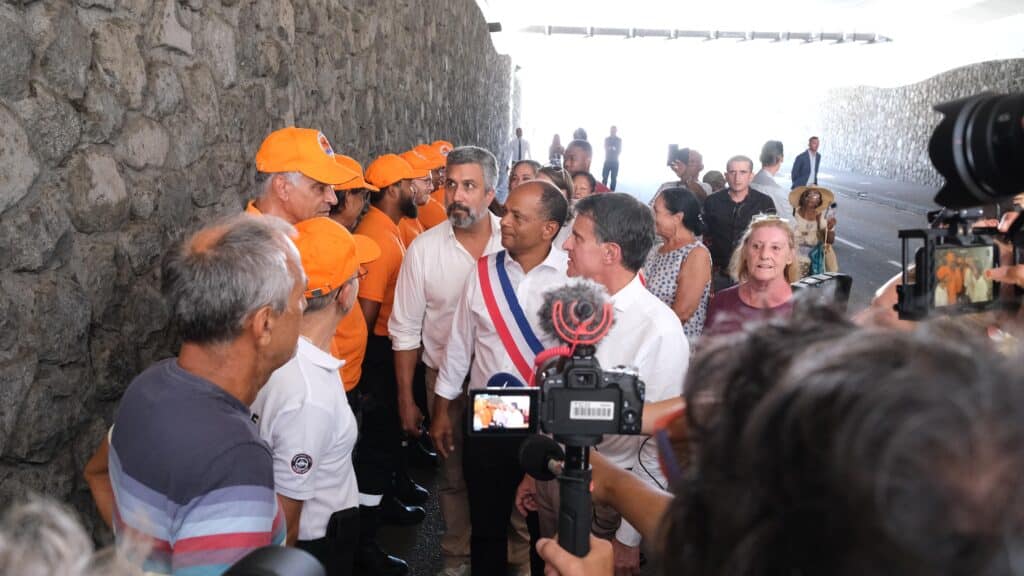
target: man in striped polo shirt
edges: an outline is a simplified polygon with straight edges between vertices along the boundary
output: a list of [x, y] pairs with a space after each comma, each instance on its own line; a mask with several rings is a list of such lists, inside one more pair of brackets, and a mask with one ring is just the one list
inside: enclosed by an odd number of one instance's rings
[[121, 400], [110, 435], [109, 474], [114, 498], [113, 521], [116, 540], [141, 539], [152, 546], [143, 568], [148, 573], [199, 576], [218, 575], [255, 548], [284, 542], [285, 522], [275, 495], [272, 451], [261, 438], [248, 408], [273, 371], [289, 360], [295, 352], [304, 302], [305, 278], [297, 251], [289, 238], [295, 231], [280, 219], [241, 215], [201, 230], [170, 251], [162, 266], [162, 291], [183, 341], [178, 356], [157, 362], [134, 379]]

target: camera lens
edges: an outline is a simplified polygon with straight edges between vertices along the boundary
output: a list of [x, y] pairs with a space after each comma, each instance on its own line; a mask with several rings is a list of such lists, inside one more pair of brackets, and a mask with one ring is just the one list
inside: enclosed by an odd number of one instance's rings
[[992, 203], [1000, 198], [1013, 196], [1024, 191], [1024, 114], [1024, 94], [1002, 95], [983, 93], [967, 98], [940, 104], [934, 107], [945, 116], [934, 132], [929, 143], [929, 155], [935, 167], [947, 182], [936, 196], [937, 203], [948, 208], [963, 208]]

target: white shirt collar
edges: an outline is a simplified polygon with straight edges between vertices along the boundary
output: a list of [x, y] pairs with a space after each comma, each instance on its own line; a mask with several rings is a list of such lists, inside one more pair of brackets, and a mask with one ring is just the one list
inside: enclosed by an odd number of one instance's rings
[[[488, 209], [487, 214], [489, 215], [491, 222], [491, 240], [488, 242], [493, 242], [496, 238], [500, 242], [501, 233], [500, 228], [501, 219]], [[454, 228], [449, 219], [444, 222], [447, 227], [448, 232], [447, 233], [451, 239], [455, 239]], [[490, 252], [488, 250], [485, 254]]]
[[626, 312], [633, 305], [646, 289], [640, 280], [639, 274], [635, 274], [632, 280], [615, 294], [610, 297], [616, 311], [621, 312]]
[[345, 361], [337, 358], [314, 345], [307, 337], [300, 336], [298, 340], [297, 354], [300, 354], [315, 365], [327, 371], [336, 371], [344, 365]]
[[[566, 270], [568, 257], [566, 252], [558, 249], [554, 246], [554, 242], [552, 242], [548, 255], [537, 267], [545, 267], [556, 270], [562, 271]], [[509, 254], [505, 262], [505, 266], [508, 267], [514, 264], [518, 270], [522, 270], [521, 266]]]

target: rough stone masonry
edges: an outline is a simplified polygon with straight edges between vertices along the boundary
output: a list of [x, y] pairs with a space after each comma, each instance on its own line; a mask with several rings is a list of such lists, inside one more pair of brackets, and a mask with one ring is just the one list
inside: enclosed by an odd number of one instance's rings
[[511, 61], [494, 53], [483, 17], [474, 1], [354, 0], [0, 0], [0, 357], [0, 506], [33, 490], [72, 503], [92, 528], [99, 524], [80, 471], [110, 424], [117, 401], [132, 378], [152, 361], [172, 354], [176, 345], [158, 289], [158, 258], [170, 242], [203, 223], [243, 209], [254, 171], [251, 161], [262, 138], [273, 129], [291, 124], [321, 128], [338, 150], [365, 162], [381, 152], [398, 152], [437, 138], [496, 149], [507, 139], [513, 108]]

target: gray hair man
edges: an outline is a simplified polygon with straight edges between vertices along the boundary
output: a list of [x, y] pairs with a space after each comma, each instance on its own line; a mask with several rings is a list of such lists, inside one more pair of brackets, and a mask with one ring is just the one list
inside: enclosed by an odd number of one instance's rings
[[[275, 494], [272, 452], [252, 424], [249, 407], [273, 371], [289, 360], [295, 353], [303, 307], [306, 279], [291, 236], [295, 230], [280, 219], [240, 215], [198, 231], [167, 253], [162, 264], [162, 291], [183, 342], [177, 357], [156, 362], [133, 380], [121, 400], [111, 431], [90, 463], [90, 467], [107, 452], [108, 470], [89, 479], [103, 518], [112, 518], [118, 541], [132, 533], [146, 537], [155, 544], [143, 568], [148, 572], [171, 574], [172, 569], [211, 570], [234, 562], [255, 548], [284, 542], [285, 522]], [[185, 538], [194, 546], [179, 550], [176, 543]]]
[[[487, 209], [494, 198], [497, 178], [497, 162], [493, 154], [482, 148], [467, 146], [453, 149], [446, 159], [445, 199], [449, 219], [421, 234], [406, 252], [397, 281], [393, 308], [388, 324], [392, 345], [398, 390], [398, 405], [403, 432], [419, 437], [424, 417], [414, 399], [414, 379], [419, 361], [423, 363], [427, 398], [432, 400], [439, 370], [448, 341], [455, 309], [470, 274], [474, 271], [479, 258], [502, 250], [500, 220]], [[449, 405], [447, 413], [453, 423], [453, 443], [457, 449], [443, 459], [438, 485], [438, 502], [446, 525], [440, 544], [445, 573], [458, 574], [468, 570], [471, 531], [466, 489], [462, 468], [464, 398]], [[428, 409], [433, 409], [433, 402], [427, 402]]]
[[330, 143], [324, 134], [314, 129], [288, 127], [273, 132], [265, 138], [256, 155], [255, 199], [247, 205], [246, 212], [255, 215], [267, 215], [276, 216], [293, 225], [301, 221], [317, 216], [328, 216], [331, 207], [338, 202], [333, 186], [345, 184], [363, 176], [346, 165], [338, 162]]

